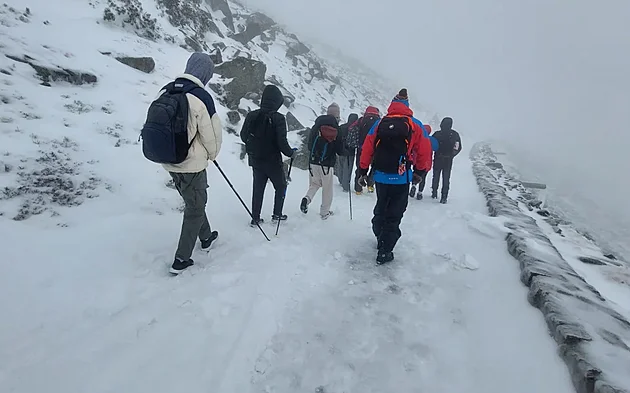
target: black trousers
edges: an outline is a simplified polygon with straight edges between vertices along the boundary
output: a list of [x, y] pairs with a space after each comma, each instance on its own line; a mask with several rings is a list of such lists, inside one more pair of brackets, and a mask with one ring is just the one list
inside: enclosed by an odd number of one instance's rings
[[253, 167], [253, 182], [252, 205], [252, 214], [254, 219], [259, 219], [262, 207], [265, 189], [269, 179], [274, 186], [275, 192], [273, 215], [281, 215], [282, 213], [287, 183], [282, 163], [260, 163]]
[[372, 227], [374, 235], [377, 237], [379, 250], [384, 251], [392, 251], [402, 234], [400, 228], [400, 224], [408, 204], [409, 184], [396, 185], [376, 183], [377, 204], [374, 208], [374, 216], [372, 220]]
[[442, 179], [442, 187], [441, 194], [443, 198], [447, 198], [450, 186], [450, 178], [452, 169], [453, 161], [453, 157], [447, 156], [435, 156], [433, 164], [432, 194], [437, 194], [438, 189], [441, 175]]
[[423, 192], [426, 184], [426, 180], [428, 173], [425, 173], [423, 176], [422, 181], [419, 185], [418, 188], [418, 192], [421, 193]]

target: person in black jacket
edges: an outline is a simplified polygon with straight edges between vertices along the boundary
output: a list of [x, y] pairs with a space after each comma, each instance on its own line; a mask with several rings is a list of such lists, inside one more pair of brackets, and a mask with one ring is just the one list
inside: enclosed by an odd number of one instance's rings
[[285, 116], [277, 112], [285, 100], [279, 88], [273, 85], [268, 85], [264, 89], [259, 109], [249, 112], [245, 119], [240, 136], [245, 145], [249, 164], [252, 168], [253, 174], [252, 213], [253, 219], [250, 225], [254, 226], [264, 221], [260, 217], [267, 180], [271, 180], [275, 190], [275, 195], [272, 219], [274, 221], [287, 219], [286, 215], [282, 214], [287, 183], [283, 167], [282, 154], [292, 158], [296, 150], [291, 148], [287, 140], [287, 128]]
[[320, 215], [323, 220], [328, 219], [333, 213], [330, 209], [332, 204], [333, 196], [333, 181], [334, 167], [337, 159], [337, 155], [346, 155], [348, 154], [344, 147], [339, 131], [338, 119], [339, 106], [333, 102], [328, 108], [327, 115], [322, 115], [317, 118], [313, 127], [311, 128], [308, 140], [308, 148], [310, 153], [309, 162], [309, 188], [305, 196], [302, 200], [300, 206], [301, 211], [306, 215], [309, 205], [320, 188], [322, 188], [322, 203], [320, 209]]
[[442, 177], [442, 186], [440, 203], [446, 205], [450, 186], [450, 179], [454, 157], [461, 152], [462, 147], [459, 133], [452, 129], [453, 119], [449, 117], [445, 117], [440, 124], [440, 130], [436, 131], [432, 136], [438, 141], [439, 147], [434, 156], [433, 168], [432, 191], [432, 198], [437, 200], [437, 195], [440, 179], [440, 174]]
[[346, 158], [337, 160], [337, 163], [335, 169], [335, 173], [341, 185], [344, 192], [349, 192], [354, 162], [355, 159], [354, 154], [354, 149], [349, 149], [347, 144], [350, 126], [357, 122], [359, 116], [355, 113], [351, 113], [348, 118], [348, 122], [340, 126], [339, 130], [342, 141], [349, 154]]
[[[362, 151], [362, 146], [371, 128], [376, 121], [380, 119], [380, 112], [378, 108], [373, 106], [368, 106], [363, 116], [358, 121], [358, 128], [359, 132], [356, 156], [356, 166], [354, 188], [357, 195], [362, 194], [363, 188], [358, 181], [361, 176], [360, 171], [360, 159]], [[374, 192], [374, 185], [373, 174], [371, 171], [366, 178], [367, 189], [370, 193]]]

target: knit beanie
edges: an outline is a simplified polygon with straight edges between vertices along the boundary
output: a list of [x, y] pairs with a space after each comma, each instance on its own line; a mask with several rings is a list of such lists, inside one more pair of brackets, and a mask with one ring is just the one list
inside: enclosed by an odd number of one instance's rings
[[327, 115], [331, 115], [335, 117], [338, 120], [340, 120], [341, 116], [340, 115], [340, 108], [338, 104], [333, 102], [333, 103], [328, 106], [327, 111]]
[[408, 89], [404, 88], [399, 91], [399, 92], [394, 98], [394, 100], [399, 101], [408, 101], [408, 95], [407, 90]]

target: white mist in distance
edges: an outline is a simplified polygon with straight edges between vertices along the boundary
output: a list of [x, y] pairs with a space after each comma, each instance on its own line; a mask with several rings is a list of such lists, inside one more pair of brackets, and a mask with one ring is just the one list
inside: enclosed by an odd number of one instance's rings
[[468, 148], [473, 140], [493, 139], [506, 146], [522, 174], [547, 183], [564, 208], [569, 210], [577, 223], [588, 227], [630, 258], [630, 202], [627, 195], [630, 190], [630, 31], [630, 2], [623, 0], [588, 1], [584, 0], [531, 0], [515, 2], [500, 0], [401, 0], [395, 1], [365, 0], [241, 0], [248, 6], [262, 10], [303, 37], [305, 41], [316, 40], [338, 48], [395, 82], [390, 91], [391, 97], [403, 86], [408, 88], [412, 106], [423, 104], [445, 116], [454, 117], [454, 128], [461, 132]]

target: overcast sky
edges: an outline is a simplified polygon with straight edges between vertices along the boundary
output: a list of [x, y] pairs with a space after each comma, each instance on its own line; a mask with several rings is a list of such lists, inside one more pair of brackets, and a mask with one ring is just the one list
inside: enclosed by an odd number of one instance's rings
[[313, 37], [339, 48], [399, 83], [388, 93], [392, 95], [402, 86], [408, 87], [411, 102], [425, 102], [442, 114], [455, 118], [455, 127], [472, 138], [490, 137], [511, 142], [515, 149], [519, 165], [533, 173], [544, 174], [543, 179], [578, 203], [578, 209], [593, 211], [601, 208], [601, 215], [617, 221], [616, 225], [625, 225], [630, 239], [630, 154], [630, 0], [399, 0], [395, 1], [355, 0], [241, 0], [247, 5], [260, 8], [301, 36]]

